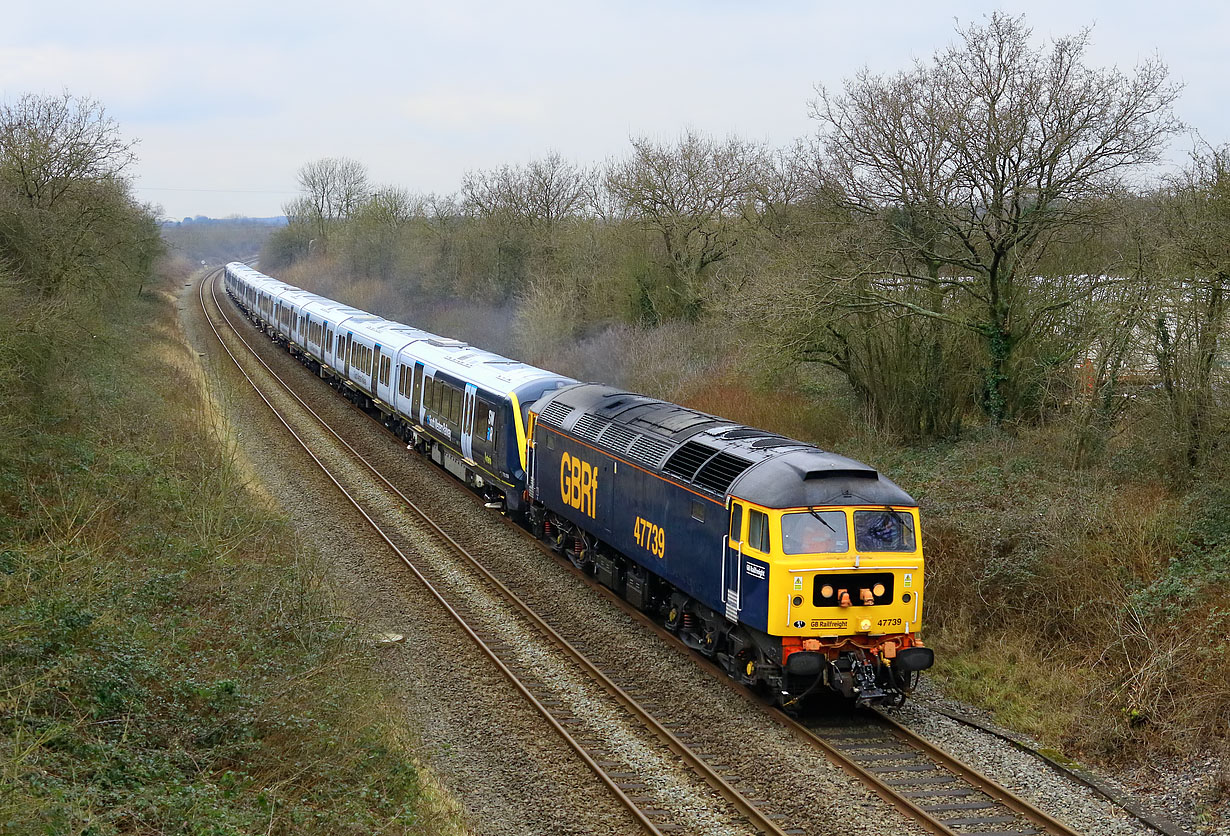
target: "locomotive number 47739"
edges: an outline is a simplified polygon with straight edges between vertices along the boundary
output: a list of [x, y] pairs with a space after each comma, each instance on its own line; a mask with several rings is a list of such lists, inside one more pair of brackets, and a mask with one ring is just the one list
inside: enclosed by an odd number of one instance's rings
[[657, 525], [647, 521], [638, 516], [635, 523], [634, 532], [634, 537], [637, 543], [658, 558], [664, 558], [665, 542], [665, 534], [664, 529]]

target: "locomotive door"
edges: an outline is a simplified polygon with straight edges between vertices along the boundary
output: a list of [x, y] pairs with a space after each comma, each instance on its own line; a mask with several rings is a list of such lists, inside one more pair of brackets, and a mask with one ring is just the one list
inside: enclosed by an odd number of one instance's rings
[[466, 384], [464, 392], [464, 397], [461, 415], [461, 424], [460, 428], [462, 453], [464, 458], [473, 461], [472, 442], [476, 396], [476, 385]]
[[728, 535], [724, 538], [722, 584], [722, 599], [725, 604], [725, 617], [732, 622], [737, 621], [740, 604], [742, 555], [744, 542], [743, 527], [743, 506], [732, 500], [730, 506], [730, 527]]

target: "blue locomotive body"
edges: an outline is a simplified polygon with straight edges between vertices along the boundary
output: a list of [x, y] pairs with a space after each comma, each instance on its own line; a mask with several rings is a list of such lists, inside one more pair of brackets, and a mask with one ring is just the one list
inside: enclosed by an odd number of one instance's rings
[[911, 674], [931, 665], [931, 653], [917, 637], [921, 608], [922, 555], [917, 534], [917, 505], [905, 492], [868, 466], [800, 442], [671, 403], [596, 384], [575, 384], [548, 391], [530, 409], [528, 502], [531, 529], [555, 549], [641, 609], [661, 616], [685, 643], [716, 659], [728, 672], [746, 682], [770, 687], [784, 703], [824, 685], [861, 702], [898, 702], [910, 686]]
[[[587, 531], [633, 563], [619, 568], [609, 555], [596, 551], [590, 561], [598, 579], [642, 608], [649, 603], [649, 572], [713, 611], [725, 610], [728, 589], [739, 591], [739, 621], [764, 632], [768, 624], [768, 564], [746, 554], [740, 557], [729, 555], [726, 543], [731, 513], [720, 498], [703, 493], [656, 472], [649, 462], [616, 455], [559, 428], [547, 426], [540, 418], [534, 425], [531, 495], [547, 509], [570, 521], [577, 531]], [[564, 544], [575, 554], [578, 542]]]

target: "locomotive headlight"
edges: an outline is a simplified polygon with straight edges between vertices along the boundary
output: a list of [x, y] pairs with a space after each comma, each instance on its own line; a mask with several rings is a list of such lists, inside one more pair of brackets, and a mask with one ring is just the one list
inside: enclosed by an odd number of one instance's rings
[[883, 583], [878, 583], [873, 586], [872, 591], [874, 596], [878, 598], [883, 596], [885, 592], [885, 587]]
[[872, 623], [870, 619], [862, 619], [859, 624], [858, 630], [861, 632], [869, 632], [872, 626]]
[[821, 588], [820, 593], [821, 597], [827, 599], [832, 597], [834, 592], [832, 585], [825, 585]]

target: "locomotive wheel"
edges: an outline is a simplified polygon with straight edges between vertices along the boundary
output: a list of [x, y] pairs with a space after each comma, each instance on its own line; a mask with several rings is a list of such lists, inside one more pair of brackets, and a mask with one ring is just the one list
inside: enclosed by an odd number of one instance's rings
[[596, 549], [593, 539], [588, 534], [582, 533], [567, 538], [572, 541], [571, 545], [575, 546], [578, 537], [580, 541], [580, 548], [577, 552], [570, 548], [564, 553], [575, 567], [587, 573], [591, 572]]
[[570, 523], [551, 513], [549, 530], [545, 539], [549, 547], [556, 553], [563, 553], [571, 535], [572, 527]]

